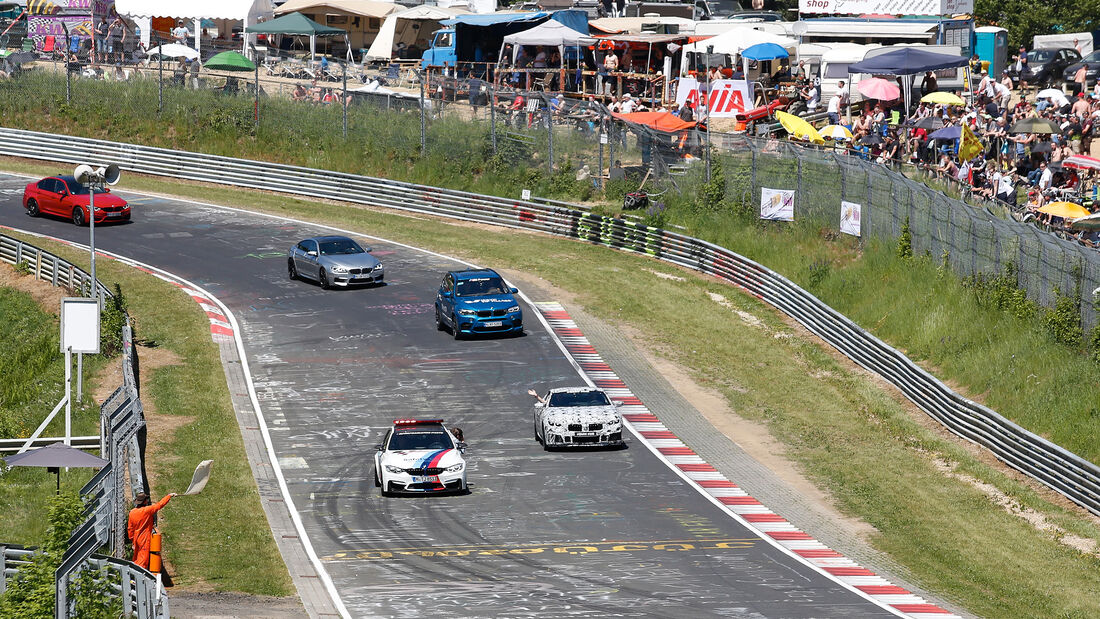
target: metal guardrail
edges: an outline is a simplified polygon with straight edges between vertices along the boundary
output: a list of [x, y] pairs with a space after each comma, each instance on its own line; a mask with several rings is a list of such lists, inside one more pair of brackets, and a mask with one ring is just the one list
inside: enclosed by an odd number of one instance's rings
[[691, 237], [538, 200], [522, 201], [330, 171], [97, 140], [4, 128], [0, 130], [0, 154], [60, 162], [115, 163], [128, 170], [145, 174], [346, 201], [441, 217], [545, 232], [643, 254], [727, 280], [784, 312], [863, 367], [887, 379], [920, 408], [956, 434], [989, 449], [999, 459], [1100, 516], [1100, 467], [1014, 424], [992, 410], [960, 396], [915, 363], [781, 275], [725, 248]]
[[[156, 576], [128, 561], [100, 555], [92, 555], [82, 563], [86, 569], [101, 570], [111, 579], [110, 589], [121, 599], [124, 617], [169, 617], [168, 599], [162, 588], [156, 588]], [[37, 549], [13, 544], [0, 544], [0, 594], [5, 593], [7, 581], [15, 576], [19, 569], [30, 564]]]
[[[144, 487], [144, 471], [140, 460], [137, 434], [144, 425], [143, 410], [134, 373], [133, 332], [127, 315], [122, 334], [123, 347], [122, 366], [123, 382], [101, 406], [101, 436], [73, 437], [72, 446], [84, 449], [97, 449], [110, 461], [81, 488], [80, 495], [88, 499], [82, 524], [70, 535], [69, 545], [55, 574], [55, 617], [69, 617], [75, 610], [75, 602], [67, 594], [72, 573], [85, 568], [108, 568], [119, 573], [120, 584], [114, 592], [121, 596], [127, 615], [136, 614], [139, 619], [168, 617], [167, 598], [159, 578], [134, 564], [117, 558], [96, 557], [93, 553], [105, 545], [117, 556], [122, 556], [127, 513], [125, 495], [128, 465], [129, 483], [132, 494]], [[75, 294], [90, 293], [92, 278], [85, 270], [35, 246], [6, 235], [0, 235], [0, 260], [27, 270], [37, 278], [69, 289]], [[13, 549], [13, 562], [8, 566], [6, 555], [0, 558], [0, 594], [5, 589], [6, 569], [12, 574], [22, 564], [17, 558], [29, 556], [30, 550], [0, 544], [0, 550]], [[26, 439], [0, 440], [0, 452], [20, 450]], [[99, 298], [104, 299], [114, 295], [100, 282], [96, 281]], [[61, 440], [40, 438], [31, 445], [40, 446]]]

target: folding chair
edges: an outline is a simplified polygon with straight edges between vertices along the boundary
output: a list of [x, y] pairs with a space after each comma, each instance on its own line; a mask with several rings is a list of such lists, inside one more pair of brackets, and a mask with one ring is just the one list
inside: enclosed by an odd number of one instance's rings
[[386, 73], [381, 81], [382, 85], [396, 85], [400, 83], [401, 79], [401, 66], [397, 63], [393, 63], [388, 66]]
[[26, 52], [35, 52], [35, 43], [33, 39], [28, 38], [24, 38], [22, 42], [22, 46], [21, 51]]
[[43, 53], [53, 53], [55, 50], [55, 46], [56, 40], [54, 35], [48, 35], [44, 38], [43, 49]]

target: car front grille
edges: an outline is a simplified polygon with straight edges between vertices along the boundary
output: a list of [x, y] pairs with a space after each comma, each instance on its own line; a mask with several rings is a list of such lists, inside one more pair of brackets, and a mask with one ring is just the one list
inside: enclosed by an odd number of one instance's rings
[[477, 314], [481, 318], [498, 317], [502, 317], [506, 315], [506, 310], [502, 309], [496, 309], [494, 310], [479, 310]]
[[583, 428], [582, 424], [569, 424], [566, 428], [570, 431], [581, 431], [584, 429]]
[[603, 424], [601, 423], [595, 423], [593, 424], [589, 424], [588, 426], [588, 430], [593, 431], [602, 430], [603, 428]]
[[407, 474], [420, 476], [421, 475], [440, 475], [445, 469], [441, 467], [429, 467], [427, 468], [410, 468], [404, 470]]

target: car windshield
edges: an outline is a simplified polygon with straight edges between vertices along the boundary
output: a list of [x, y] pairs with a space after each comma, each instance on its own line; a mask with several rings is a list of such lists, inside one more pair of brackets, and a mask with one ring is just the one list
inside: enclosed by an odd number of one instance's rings
[[1083, 57], [1082, 62], [1092, 64], [1100, 62], [1100, 50], [1096, 50], [1098, 51], [1094, 51], [1084, 58]]
[[[65, 183], [70, 193], [74, 195], [88, 195], [89, 191], [89, 187], [74, 180], [64, 180]], [[95, 188], [93, 192], [97, 195], [103, 194], [108, 191], [104, 188]]]
[[549, 405], [554, 407], [610, 406], [610, 402], [604, 392], [592, 390], [594, 391], [574, 392], [560, 392], [551, 394]]
[[462, 297], [488, 295], [504, 294], [508, 293], [508, 289], [501, 278], [497, 277], [484, 277], [459, 280], [456, 283], [456, 296]]
[[404, 429], [395, 431], [389, 443], [389, 449], [403, 451], [439, 449], [450, 449], [455, 447], [448, 433], [438, 429]]
[[320, 251], [321, 255], [340, 255], [365, 253], [365, 250], [352, 239], [339, 239], [335, 240], [320, 241]]
[[1054, 50], [1033, 50], [1027, 54], [1029, 63], [1041, 63], [1049, 61], [1054, 55]]

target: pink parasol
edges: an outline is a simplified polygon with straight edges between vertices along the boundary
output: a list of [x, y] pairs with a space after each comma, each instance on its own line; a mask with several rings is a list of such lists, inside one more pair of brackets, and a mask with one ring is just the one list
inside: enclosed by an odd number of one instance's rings
[[900, 88], [893, 82], [880, 78], [869, 78], [860, 81], [857, 86], [857, 90], [866, 97], [879, 100], [890, 101], [900, 98]]

